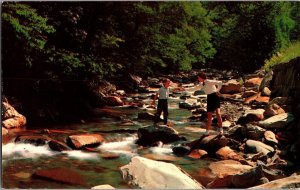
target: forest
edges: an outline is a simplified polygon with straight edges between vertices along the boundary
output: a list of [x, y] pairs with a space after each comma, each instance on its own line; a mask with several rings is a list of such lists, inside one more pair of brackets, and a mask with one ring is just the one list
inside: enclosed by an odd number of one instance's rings
[[228, 70], [232, 69], [241, 74], [249, 73], [261, 68], [273, 55], [295, 43], [300, 40], [300, 4], [296, 2], [211, 2], [207, 1], [161, 2], [110, 2], [3, 2], [1, 18], [2, 38], [2, 96], [10, 98], [12, 103], [22, 112], [34, 121], [39, 121], [38, 116], [44, 123], [46, 114], [49, 121], [64, 120], [68, 118], [66, 114], [72, 111], [72, 117], [82, 116], [89, 107], [102, 106], [91, 98], [91, 90], [100, 83], [104, 81], [124, 81], [129, 74], [134, 74], [144, 78], [166, 74], [184, 72], [188, 72], [194, 69], [209, 68]]

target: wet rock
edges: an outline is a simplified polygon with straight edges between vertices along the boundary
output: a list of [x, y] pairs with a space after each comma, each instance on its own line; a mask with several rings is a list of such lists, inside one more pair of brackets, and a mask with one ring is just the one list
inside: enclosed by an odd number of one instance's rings
[[52, 150], [62, 152], [60, 151], [65, 151], [72, 150], [71, 148], [66, 145], [68, 144], [65, 144], [65, 143], [54, 140], [50, 140], [48, 143], [48, 145]]
[[292, 176], [276, 180], [270, 182], [265, 184], [252, 187], [249, 189], [285, 189], [290, 188], [288, 189], [299, 188], [300, 186], [300, 175], [295, 175], [297, 176]]
[[202, 90], [199, 90], [195, 91], [193, 95], [196, 96], [201, 95], [205, 95], [205, 92]]
[[148, 146], [158, 141], [162, 141], [164, 143], [169, 143], [177, 141], [181, 139], [178, 134], [178, 132], [174, 129], [165, 125], [160, 125], [158, 126], [154, 125], [147, 127], [139, 128], [137, 134], [138, 132], [138, 138], [139, 138], [136, 143], [143, 146]]
[[52, 139], [46, 136], [38, 135], [21, 135], [17, 137], [16, 136], [15, 142], [18, 143], [25, 143], [32, 144], [36, 146], [41, 146], [45, 145], [48, 141], [52, 140]]
[[188, 146], [176, 146], [172, 148], [173, 154], [177, 155], [178, 156], [184, 156], [190, 153], [191, 152], [191, 148]]
[[132, 185], [144, 189], [203, 189], [203, 187], [200, 183], [193, 179], [189, 176], [181, 169], [174, 165], [170, 163], [161, 162], [152, 160], [138, 156], [134, 156], [129, 164], [121, 167], [120, 169], [122, 173], [123, 179]]
[[209, 153], [214, 153], [219, 149], [227, 145], [229, 141], [228, 140], [225, 136], [217, 135], [211, 135], [207, 136], [202, 136], [200, 139], [193, 142], [187, 144], [187, 146], [191, 147], [192, 151], [194, 149], [203, 149]]
[[264, 137], [266, 144], [268, 144], [272, 146], [276, 145], [278, 144], [278, 140], [276, 138], [275, 134], [271, 131], [265, 131], [264, 136]]
[[288, 124], [294, 120], [294, 118], [293, 114], [289, 113], [284, 113], [282, 114], [276, 115], [269, 118], [265, 120], [261, 121], [258, 122], [258, 125], [264, 128], [269, 129], [279, 129], [284, 127]]
[[47, 179], [54, 181], [71, 184], [75, 184], [84, 185], [86, 182], [84, 178], [78, 173], [75, 171], [68, 168], [51, 168], [53, 169], [49, 169], [39, 170], [34, 173], [34, 177], [37, 177]]
[[273, 149], [272, 147], [265, 144], [261, 142], [252, 140], [247, 140], [246, 143], [247, 150], [250, 150], [248, 151], [256, 153], [261, 152], [265, 153], [263, 154], [268, 154], [270, 152], [274, 151], [274, 147]]
[[195, 99], [188, 99], [183, 102], [180, 102], [179, 104], [179, 108], [187, 109], [192, 110], [190, 109], [195, 109], [200, 108], [200, 104], [196, 102], [198, 101]]
[[162, 154], [157, 154], [149, 153], [151, 154], [147, 154], [142, 157], [144, 157], [149, 159], [158, 161], [171, 162], [177, 161], [179, 158], [174, 156]]
[[198, 159], [206, 157], [208, 154], [205, 150], [199, 149], [195, 149], [191, 151], [188, 155], [188, 157], [195, 159]]
[[100, 154], [101, 158], [109, 160], [111, 159], [115, 159], [121, 157], [119, 156], [121, 155], [112, 153], [106, 152]]
[[104, 143], [104, 139], [101, 135], [97, 134], [81, 134], [79, 135], [72, 135], [67, 138], [67, 145], [71, 147], [71, 148], [78, 149], [85, 147], [94, 147], [99, 146], [103, 141]]
[[155, 118], [155, 114], [148, 112], [142, 112], [138, 113], [138, 119], [153, 120], [153, 122]]

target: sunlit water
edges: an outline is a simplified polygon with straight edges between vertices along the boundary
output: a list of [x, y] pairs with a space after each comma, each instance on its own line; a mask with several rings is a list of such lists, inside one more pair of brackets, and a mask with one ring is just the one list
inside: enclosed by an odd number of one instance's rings
[[[134, 131], [141, 127], [152, 125], [151, 121], [137, 119], [138, 112], [145, 111], [146, 107], [142, 108], [137, 108], [119, 107], [113, 109], [120, 110], [128, 116], [134, 123], [132, 126], [124, 126], [120, 125], [121, 120], [109, 118], [95, 118], [95, 122], [80, 124], [73, 124], [62, 126], [52, 126], [50, 130], [60, 130], [73, 131], [73, 133], [94, 133], [101, 134], [107, 141], [96, 148], [96, 152], [92, 152], [77, 150], [59, 152], [53, 151], [47, 145], [41, 146], [36, 146], [29, 144], [18, 144], [14, 143], [2, 144], [2, 179], [4, 188], [53, 188], [57, 189], [66, 188], [70, 189], [79, 188], [90, 188], [94, 186], [105, 184], [109, 184], [116, 188], [133, 188], [124, 182], [119, 168], [124, 165], [128, 164], [133, 156], [165, 155], [175, 157], [169, 161], [180, 167], [192, 176], [196, 176], [199, 169], [208, 163], [208, 161], [202, 160], [196, 160], [186, 157], [177, 157], [172, 154], [172, 145], [163, 145], [159, 147], [141, 148], [135, 143], [137, 136], [136, 132], [126, 132], [126, 130]], [[169, 118], [171, 122], [175, 123], [174, 127], [181, 135], [186, 137], [190, 141], [199, 137], [203, 131], [203, 123], [199, 122], [191, 123], [186, 119], [192, 115], [190, 111], [178, 108], [178, 104], [181, 100], [178, 98], [172, 98], [169, 104]], [[86, 185], [76, 185], [56, 182], [31, 176], [35, 171], [43, 169], [50, 169], [52, 168], [69, 168], [78, 172], [86, 181]], [[103, 157], [103, 154], [112, 154], [118, 156], [108, 159]], [[69, 134], [56, 134], [56, 137], [63, 139]], [[144, 104], [150, 104], [151, 99], [143, 100]], [[125, 132], [119, 133], [114, 132], [114, 130], [119, 130], [123, 128]], [[43, 129], [42, 125], [38, 130]], [[150, 112], [155, 110], [148, 109]]]

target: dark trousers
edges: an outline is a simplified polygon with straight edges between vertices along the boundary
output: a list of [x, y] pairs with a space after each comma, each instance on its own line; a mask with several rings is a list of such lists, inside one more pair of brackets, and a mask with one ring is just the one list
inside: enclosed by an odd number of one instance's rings
[[158, 102], [157, 111], [155, 115], [155, 123], [156, 123], [160, 120], [160, 116], [163, 111], [164, 124], [166, 125], [168, 120], [168, 103], [167, 99], [159, 99]]

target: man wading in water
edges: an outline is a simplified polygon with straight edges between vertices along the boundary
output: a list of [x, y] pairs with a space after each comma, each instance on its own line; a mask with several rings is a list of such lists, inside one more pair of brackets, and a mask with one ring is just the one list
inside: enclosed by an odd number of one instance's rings
[[220, 100], [219, 96], [220, 94], [219, 92], [222, 86], [222, 81], [212, 80], [207, 79], [207, 77], [205, 73], [201, 72], [199, 73], [198, 74], [198, 81], [200, 82], [201, 90], [203, 90], [207, 96], [207, 123], [205, 135], [208, 135], [210, 131], [212, 122], [212, 112], [214, 112], [215, 111], [217, 116], [218, 122], [218, 130], [221, 135], [223, 135], [222, 120], [220, 106]]

